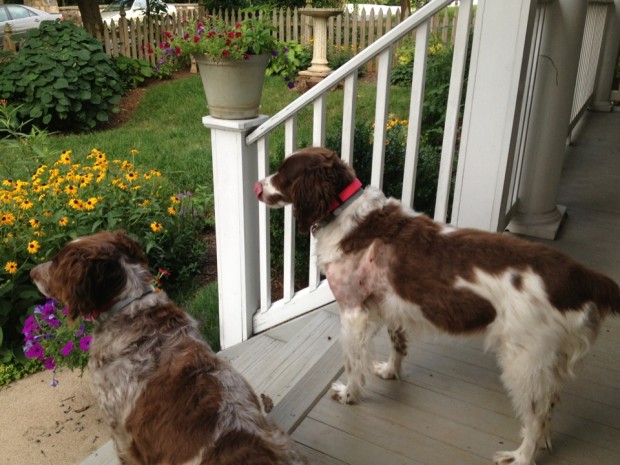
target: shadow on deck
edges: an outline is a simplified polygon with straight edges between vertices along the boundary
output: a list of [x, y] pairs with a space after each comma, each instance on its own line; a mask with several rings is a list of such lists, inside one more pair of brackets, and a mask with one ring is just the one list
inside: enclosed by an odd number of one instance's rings
[[[275, 407], [269, 415], [290, 432], [312, 464], [391, 465], [401, 464], [456, 465], [478, 465], [490, 462], [494, 451], [516, 449], [519, 439], [519, 425], [501, 383], [493, 356], [482, 351], [481, 339], [413, 341], [403, 367], [403, 379], [395, 381], [370, 380], [367, 398], [360, 405], [344, 406], [332, 400], [327, 391], [332, 381], [342, 376], [342, 356], [339, 344], [339, 320], [336, 305], [330, 305], [287, 323], [222, 352], [246, 377], [258, 392], [271, 398]], [[567, 215], [557, 240], [549, 243], [587, 265], [603, 272], [620, 282], [620, 121], [620, 113], [592, 113], [568, 150], [558, 202], [567, 206]], [[597, 342], [579, 370], [577, 379], [566, 384], [553, 424], [554, 452], [540, 451], [537, 465], [620, 465], [620, 319], [607, 319]], [[109, 442], [85, 461], [84, 465], [118, 464]], [[382, 331], [374, 340], [377, 359], [388, 355], [387, 335]]]

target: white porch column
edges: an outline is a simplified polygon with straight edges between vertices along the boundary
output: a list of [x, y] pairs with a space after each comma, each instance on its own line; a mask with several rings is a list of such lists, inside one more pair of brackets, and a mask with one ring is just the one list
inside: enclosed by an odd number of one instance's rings
[[220, 339], [222, 350], [248, 339], [252, 333], [252, 318], [259, 305], [259, 277], [258, 203], [253, 193], [253, 186], [257, 178], [257, 156], [256, 145], [248, 146], [245, 142], [247, 134], [265, 121], [269, 117], [262, 115], [257, 118], [246, 120], [226, 120], [205, 116], [202, 123], [211, 130], [217, 257]]
[[565, 208], [555, 204], [565, 154], [567, 138], [585, 23], [588, 2], [583, 0], [556, 0], [548, 3], [539, 55], [530, 120], [526, 128], [527, 136], [525, 147], [522, 176], [519, 188], [519, 201], [517, 211], [507, 229], [511, 232], [550, 239], [554, 239], [561, 223]]
[[507, 186], [510, 182], [518, 131], [522, 94], [528, 65], [530, 44], [536, 9], [536, 0], [508, 1], [480, 0], [477, 7], [476, 20], [462, 129], [451, 223], [461, 227], [472, 227], [493, 231], [503, 229], [506, 205], [509, 196]]
[[606, 28], [601, 53], [601, 60], [598, 71], [598, 74], [595, 86], [593, 100], [590, 108], [595, 111], [610, 111], [612, 107], [611, 102], [611, 93], [620, 44], [620, 0], [615, 0], [609, 6]]

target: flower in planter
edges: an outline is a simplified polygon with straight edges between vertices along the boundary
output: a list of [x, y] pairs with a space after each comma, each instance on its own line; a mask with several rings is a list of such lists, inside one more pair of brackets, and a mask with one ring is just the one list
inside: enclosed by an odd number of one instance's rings
[[214, 16], [207, 16], [201, 19], [183, 22], [182, 29], [173, 33], [167, 30], [164, 34], [165, 41], [160, 45], [160, 49], [171, 51], [177, 56], [194, 55], [206, 55], [215, 60], [229, 59], [236, 60], [247, 60], [252, 55], [271, 53], [279, 47], [278, 41], [275, 35], [275, 29], [273, 25], [259, 18], [253, 17], [234, 24], [228, 24], [221, 19]]
[[[32, 314], [26, 318], [22, 331], [24, 338], [24, 353], [27, 358], [39, 359], [46, 369], [53, 371], [60, 367], [66, 367], [72, 370], [76, 368], [84, 370], [88, 360], [88, 350], [90, 345], [93, 322], [81, 318], [72, 323], [68, 318], [68, 309], [60, 305], [52, 299], [48, 299], [44, 304], [35, 306]], [[52, 386], [57, 385], [57, 381], [53, 379]]]

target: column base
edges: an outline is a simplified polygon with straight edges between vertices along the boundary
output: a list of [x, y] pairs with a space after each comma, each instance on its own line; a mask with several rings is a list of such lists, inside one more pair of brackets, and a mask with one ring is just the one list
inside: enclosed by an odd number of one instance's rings
[[296, 84], [297, 89], [303, 92], [311, 88], [320, 82], [332, 72], [332, 70], [328, 68], [328, 71], [316, 72], [310, 71], [310, 69], [303, 71], [299, 72]]
[[549, 212], [541, 214], [532, 214], [517, 212], [506, 228], [506, 231], [517, 234], [533, 237], [554, 240], [558, 232], [566, 211], [566, 207], [558, 204], [555, 209]]

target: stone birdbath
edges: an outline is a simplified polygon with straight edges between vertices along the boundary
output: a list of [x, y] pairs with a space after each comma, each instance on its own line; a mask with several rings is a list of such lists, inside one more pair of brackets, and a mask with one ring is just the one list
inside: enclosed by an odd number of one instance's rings
[[314, 84], [325, 78], [332, 70], [328, 67], [327, 52], [327, 24], [328, 18], [342, 13], [344, 10], [337, 8], [303, 8], [298, 11], [303, 15], [313, 18], [313, 55], [310, 67], [306, 70], [299, 73], [300, 79], [305, 80], [310, 84]]

